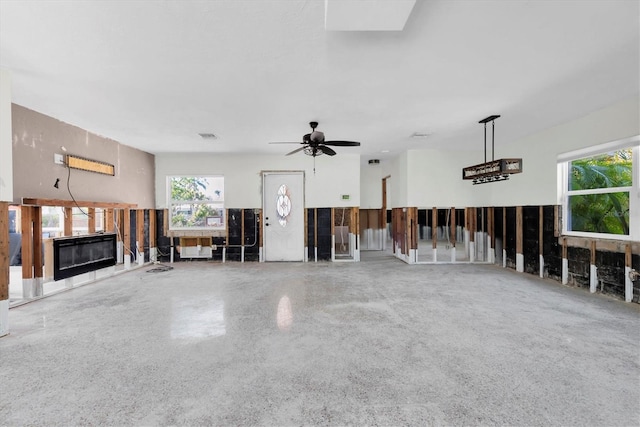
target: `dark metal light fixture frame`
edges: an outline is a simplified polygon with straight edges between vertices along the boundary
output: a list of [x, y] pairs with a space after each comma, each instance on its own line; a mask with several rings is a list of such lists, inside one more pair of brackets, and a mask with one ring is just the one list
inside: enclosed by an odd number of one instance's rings
[[[463, 180], [472, 180], [474, 185], [479, 184], [503, 181], [508, 180], [510, 175], [522, 172], [522, 158], [509, 158], [494, 160], [495, 132], [495, 120], [501, 115], [492, 115], [478, 122], [484, 124], [484, 163], [462, 168], [462, 176]], [[491, 161], [487, 162], [487, 123], [492, 123], [492, 157]]]

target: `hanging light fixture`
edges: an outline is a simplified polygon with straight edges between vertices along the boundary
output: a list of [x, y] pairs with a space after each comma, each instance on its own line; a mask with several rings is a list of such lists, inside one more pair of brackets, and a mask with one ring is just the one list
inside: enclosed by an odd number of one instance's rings
[[[494, 121], [501, 115], [492, 115], [478, 122], [484, 124], [484, 163], [479, 164], [472, 166], [466, 167], [462, 169], [462, 176], [463, 180], [472, 180], [473, 185], [508, 180], [510, 175], [522, 172], [522, 158], [513, 158], [494, 160], [495, 125]], [[487, 123], [492, 123], [492, 160], [487, 162]]]

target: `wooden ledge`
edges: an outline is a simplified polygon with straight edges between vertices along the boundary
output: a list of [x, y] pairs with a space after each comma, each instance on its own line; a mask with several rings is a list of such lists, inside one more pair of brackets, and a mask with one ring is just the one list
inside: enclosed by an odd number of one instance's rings
[[98, 202], [80, 201], [74, 202], [73, 200], [55, 199], [27, 198], [22, 198], [22, 205], [31, 206], [48, 206], [72, 208], [79, 206], [85, 208], [95, 208], [118, 209], [133, 209], [137, 208], [137, 204], [122, 203], [114, 202]]
[[635, 241], [619, 240], [596, 238], [565, 235], [561, 235], [558, 239], [560, 246], [565, 238], [567, 246], [588, 249], [592, 249], [592, 242], [595, 243], [595, 249], [610, 252], [624, 253], [627, 251], [627, 247], [630, 247], [633, 254], [640, 254], [640, 242]]

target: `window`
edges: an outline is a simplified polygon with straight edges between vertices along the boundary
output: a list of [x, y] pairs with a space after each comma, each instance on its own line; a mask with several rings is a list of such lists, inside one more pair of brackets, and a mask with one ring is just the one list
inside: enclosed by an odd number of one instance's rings
[[640, 177], [638, 156], [640, 136], [634, 137], [567, 154], [560, 157], [561, 199], [563, 210], [563, 233], [576, 236], [611, 238], [627, 240], [640, 240], [640, 214], [639, 185]]
[[177, 230], [213, 230], [225, 228], [224, 201], [224, 176], [175, 176], [168, 179], [169, 219], [170, 229]]

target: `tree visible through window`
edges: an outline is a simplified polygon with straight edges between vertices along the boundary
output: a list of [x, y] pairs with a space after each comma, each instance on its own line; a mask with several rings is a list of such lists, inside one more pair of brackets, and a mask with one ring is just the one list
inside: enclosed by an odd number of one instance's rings
[[193, 177], [181, 176], [179, 177], [169, 177], [170, 221], [170, 229], [217, 229], [224, 228], [224, 176], [209, 176]]
[[630, 193], [632, 188], [633, 174], [633, 153], [631, 147], [610, 153], [577, 160], [570, 162], [568, 198], [569, 206], [571, 230], [622, 235], [629, 235], [630, 205]]
[[563, 154], [559, 156], [559, 192], [563, 210], [563, 233], [570, 235], [594, 238], [608, 238], [626, 240], [640, 240], [640, 135], [630, 137]]

